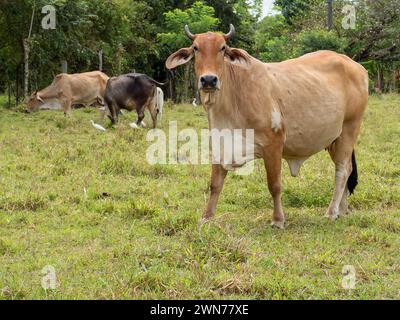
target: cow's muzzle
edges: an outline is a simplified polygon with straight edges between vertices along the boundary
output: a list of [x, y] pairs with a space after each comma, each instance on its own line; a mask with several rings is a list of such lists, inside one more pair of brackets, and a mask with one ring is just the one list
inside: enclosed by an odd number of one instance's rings
[[220, 82], [218, 77], [214, 75], [205, 75], [201, 77], [200, 78], [200, 89], [204, 90], [205, 91], [214, 91], [218, 89], [219, 91], [220, 87]]

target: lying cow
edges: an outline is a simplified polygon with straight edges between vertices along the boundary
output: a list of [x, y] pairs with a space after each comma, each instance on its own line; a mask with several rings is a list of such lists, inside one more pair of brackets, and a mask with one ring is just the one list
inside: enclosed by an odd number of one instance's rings
[[156, 128], [158, 115], [162, 113], [163, 95], [157, 88], [157, 85], [164, 85], [143, 74], [132, 73], [116, 77], [110, 78], [107, 84], [105, 95], [105, 102], [107, 109], [108, 115], [113, 124], [117, 123], [121, 108], [130, 111], [136, 110], [138, 116], [137, 125], [138, 126], [142, 125], [145, 115], [146, 108], [150, 113], [153, 123], [153, 127]]
[[212, 165], [211, 196], [203, 216], [204, 222], [214, 216], [218, 200], [227, 172], [257, 158], [264, 159], [267, 174], [268, 186], [273, 198], [274, 208], [272, 223], [274, 227], [283, 228], [285, 221], [281, 200], [281, 159], [287, 159], [293, 176], [297, 176], [304, 161], [322, 150], [327, 149], [336, 167], [335, 186], [332, 200], [326, 215], [333, 219], [348, 213], [348, 195], [353, 192], [357, 184], [357, 169], [354, 150], [368, 99], [368, 73], [363, 67], [346, 56], [327, 51], [321, 51], [283, 62], [265, 64], [251, 56], [243, 50], [229, 47], [227, 41], [236, 33], [232, 24], [230, 32], [225, 35], [210, 32], [196, 35], [192, 34], [186, 25], [186, 35], [194, 42], [191, 47], [181, 49], [169, 57], [166, 62], [167, 69], [173, 69], [195, 58], [195, 70], [203, 104], [208, 113], [210, 130], [254, 129], [254, 142], [246, 147], [253, 147], [254, 153], [244, 158], [243, 162], [227, 164], [224, 153], [220, 154], [221, 158]]
[[72, 105], [76, 105], [80, 104], [84, 105], [103, 104], [106, 85], [109, 78], [107, 75], [99, 71], [95, 71], [93, 72], [74, 74], [61, 74], [57, 75], [51, 85], [44, 89], [38, 92], [34, 92], [31, 96], [28, 102], [26, 111], [29, 113], [41, 109], [62, 109], [67, 116], [71, 113]]

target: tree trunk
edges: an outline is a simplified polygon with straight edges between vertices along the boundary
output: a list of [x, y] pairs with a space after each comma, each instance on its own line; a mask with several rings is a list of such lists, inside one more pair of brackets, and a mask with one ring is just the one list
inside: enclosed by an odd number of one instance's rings
[[198, 105], [201, 104], [200, 97], [200, 93], [198, 89], [197, 77], [196, 77], [194, 65], [192, 62], [191, 75], [192, 73], [192, 81], [194, 97], [196, 100], [196, 102]]
[[118, 47], [116, 55], [116, 60], [115, 58], [116, 63], [117, 73], [119, 76], [122, 72], [122, 57], [124, 52], [124, 48], [122, 44], [119, 44]]
[[191, 65], [192, 64], [188, 63], [185, 65], [184, 74], [184, 83], [183, 94], [181, 100], [182, 103], [187, 103], [188, 101], [188, 94], [190, 83], [190, 69]]
[[27, 38], [23, 40], [24, 60], [24, 94], [25, 100], [27, 100], [29, 96], [29, 65], [30, 45], [30, 40], [32, 32], [33, 24], [34, 20], [35, 6], [35, 2], [32, 9], [32, 14], [31, 18], [29, 31], [28, 36]]
[[30, 43], [29, 39], [25, 39], [23, 40], [24, 58], [24, 95], [25, 99], [28, 99], [29, 95], [29, 61], [30, 47]]
[[8, 79], [8, 108], [11, 109], [11, 83]]
[[380, 66], [378, 66], [377, 70], [376, 87], [379, 90], [375, 90], [379, 92], [376, 93], [381, 93], [385, 92], [385, 85], [384, 72]]
[[376, 85], [378, 93], [381, 92], [382, 92], [381, 74], [381, 71], [379, 66], [378, 65], [377, 74]]
[[176, 85], [174, 71], [169, 71], [168, 74], [169, 80], [170, 98], [175, 104], [177, 99], [176, 94]]
[[397, 92], [396, 87], [396, 72], [394, 64], [392, 64], [392, 77], [391, 92], [395, 93]]
[[99, 58], [99, 71], [102, 71], [103, 69], [103, 50], [101, 49], [98, 54]]
[[327, 27], [329, 31], [332, 30], [333, 26], [333, 0], [327, 0]]
[[20, 77], [21, 69], [20, 65], [18, 65], [16, 71], [16, 82], [15, 99], [16, 105], [20, 104], [19, 103], [20, 89], [19, 91], [20, 85]]

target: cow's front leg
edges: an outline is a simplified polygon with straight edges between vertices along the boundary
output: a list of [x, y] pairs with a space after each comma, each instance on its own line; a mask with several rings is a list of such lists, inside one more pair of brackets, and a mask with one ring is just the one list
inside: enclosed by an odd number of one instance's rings
[[72, 109], [72, 103], [70, 99], [68, 99], [64, 98], [63, 101], [63, 108], [64, 114], [66, 117], [71, 115]]
[[223, 188], [224, 181], [227, 174], [227, 172], [221, 165], [217, 164], [212, 164], [212, 174], [210, 188], [211, 193], [206, 210], [205, 211], [202, 218], [201, 223], [204, 223], [209, 220], [212, 219], [215, 214], [216, 209], [219, 197], [221, 192]]
[[72, 111], [72, 103], [71, 99], [65, 96], [60, 96], [59, 99], [61, 100], [64, 113], [64, 116], [70, 116]]
[[266, 150], [264, 160], [266, 171], [267, 171], [268, 187], [273, 199], [274, 205], [274, 209], [272, 219], [272, 226], [280, 229], [284, 229], [285, 223], [285, 217], [282, 206], [281, 197], [281, 177], [282, 155], [282, 147], [278, 147], [273, 150]]

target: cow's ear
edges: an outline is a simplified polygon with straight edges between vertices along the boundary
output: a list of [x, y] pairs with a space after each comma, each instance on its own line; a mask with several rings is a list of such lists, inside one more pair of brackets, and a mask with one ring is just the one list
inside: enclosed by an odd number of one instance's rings
[[194, 52], [193, 48], [183, 48], [174, 53], [167, 59], [166, 64], [167, 69], [171, 70], [181, 65], [188, 63], [194, 56]]
[[225, 59], [232, 64], [247, 68], [250, 64], [250, 55], [245, 51], [241, 49], [233, 48], [227, 48], [225, 52]]

